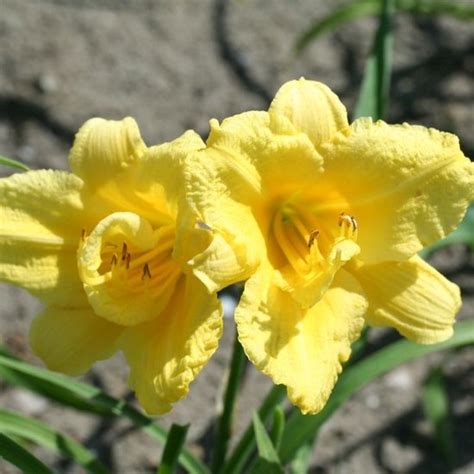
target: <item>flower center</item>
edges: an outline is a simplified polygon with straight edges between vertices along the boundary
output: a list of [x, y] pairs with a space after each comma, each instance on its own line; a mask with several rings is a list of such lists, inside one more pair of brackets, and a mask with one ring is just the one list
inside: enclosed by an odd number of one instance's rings
[[290, 292], [300, 303], [309, 307], [317, 301], [330, 285], [338, 269], [360, 251], [357, 242], [358, 225], [355, 218], [343, 212], [331, 220], [326, 219], [318, 221], [317, 217], [303, 206], [286, 202], [279, 206], [274, 215], [271, 227], [271, 239], [273, 243], [273, 262], [279, 273], [279, 283], [282, 288]]
[[156, 317], [166, 305], [181, 274], [180, 266], [172, 257], [175, 234], [174, 221], [154, 229], [149, 222], [136, 214], [128, 212], [117, 212], [106, 217], [94, 228], [90, 235], [83, 234], [78, 253], [78, 261], [79, 273], [91, 306], [98, 315], [121, 325], [134, 325]]

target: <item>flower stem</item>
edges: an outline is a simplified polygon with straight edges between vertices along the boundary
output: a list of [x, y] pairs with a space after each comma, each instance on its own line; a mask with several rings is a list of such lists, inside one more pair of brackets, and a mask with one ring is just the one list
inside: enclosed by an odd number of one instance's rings
[[224, 462], [231, 433], [231, 429], [235, 402], [245, 366], [245, 355], [236, 333], [230, 365], [230, 370], [224, 395], [223, 402], [223, 410], [216, 427], [215, 442], [211, 469], [214, 474], [220, 472]]

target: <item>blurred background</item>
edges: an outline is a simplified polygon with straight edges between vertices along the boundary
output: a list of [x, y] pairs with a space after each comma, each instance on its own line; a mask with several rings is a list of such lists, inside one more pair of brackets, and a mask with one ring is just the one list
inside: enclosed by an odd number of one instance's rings
[[[83, 122], [94, 115], [115, 120], [130, 115], [136, 118], [148, 145], [171, 140], [190, 127], [206, 138], [209, 118], [223, 118], [249, 109], [264, 109], [282, 82], [302, 76], [327, 83], [342, 99], [350, 113], [356, 101], [376, 25], [375, 17], [360, 18], [343, 24], [310, 42], [300, 55], [295, 53], [296, 41], [312, 24], [346, 2], [315, 0], [47, 0], [0, 0], [0, 154], [24, 161], [30, 168], [67, 168], [67, 154], [75, 133]], [[357, 393], [322, 429], [311, 473], [474, 473], [474, 347], [447, 356], [439, 354], [399, 368]], [[400, 12], [395, 15], [393, 72], [387, 121], [419, 123], [458, 134], [464, 154], [474, 157], [474, 23], [447, 15]], [[161, 457], [155, 442], [119, 419], [103, 420], [67, 409], [21, 389], [0, 384], [0, 406], [15, 409], [40, 418], [92, 447], [116, 473], [152, 472]], [[191, 388], [190, 396], [176, 406], [172, 414], [159, 419], [164, 424], [192, 422], [188, 440], [193, 451], [206, 458], [212, 438], [210, 424], [217, 410], [218, 391], [232, 347], [233, 323], [228, 318], [221, 348]], [[27, 347], [28, 325], [41, 306], [23, 291], [0, 284], [0, 342], [27, 361], [36, 361]], [[441, 364], [449, 401], [450, 423], [455, 455], [450, 466], [439, 448], [421, 407], [420, 390], [431, 368]], [[437, 252], [430, 262], [462, 287], [464, 303], [460, 317], [474, 315], [474, 257], [462, 244]], [[253, 410], [271, 385], [268, 380], [248, 367], [237, 409], [236, 433], [247, 423]], [[98, 366], [85, 378], [118, 397], [127, 396], [126, 366], [119, 356]], [[369, 350], [396, 336], [387, 330], [371, 332]], [[80, 472], [53, 458], [51, 453], [41, 452], [41, 458], [61, 472]], [[2, 175], [12, 172], [2, 167]]]

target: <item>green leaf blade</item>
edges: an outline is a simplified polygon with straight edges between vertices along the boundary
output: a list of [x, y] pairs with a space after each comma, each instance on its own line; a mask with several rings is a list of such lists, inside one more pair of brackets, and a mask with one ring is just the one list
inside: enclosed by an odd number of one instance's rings
[[259, 457], [251, 472], [256, 474], [263, 472], [270, 474], [283, 474], [283, 469], [279, 457], [270, 437], [267, 432], [260, 418], [257, 413], [254, 413], [252, 421], [256, 439]]
[[176, 472], [176, 470], [178, 459], [184, 444], [189, 425], [183, 425], [173, 424], [168, 434], [160, 465], [158, 470], [158, 474], [172, 474]]
[[12, 168], [19, 169], [23, 171], [28, 171], [30, 168], [26, 165], [16, 160], [2, 156], [0, 156], [0, 165], [6, 166]]
[[[106, 413], [110, 416], [120, 416], [126, 418], [153, 438], [164, 444], [167, 436], [167, 431], [147, 416], [143, 414], [122, 400], [118, 400], [104, 393], [100, 389], [65, 376], [48, 371], [25, 363], [5, 355], [0, 355], [0, 376], [4, 368], [12, 373], [16, 373], [17, 379], [34, 386], [40, 383], [61, 391], [64, 395], [64, 401], [71, 399], [79, 400], [85, 404], [89, 404], [93, 407], [93, 411], [99, 410]], [[205, 465], [184, 448], [179, 458], [179, 463], [189, 472], [193, 474], [207, 474], [209, 471]]]
[[310, 27], [301, 34], [297, 40], [295, 47], [296, 52], [300, 53], [313, 41], [323, 34], [336, 28], [342, 24], [360, 17], [376, 14], [380, 11], [380, 4], [379, 0], [365, 0], [363, 1], [357, 0], [353, 2], [342, 6], [321, 19], [316, 20]]
[[19, 444], [0, 432], [0, 457], [17, 467], [25, 474], [53, 474], [53, 471], [49, 469], [46, 465]]
[[377, 377], [402, 364], [428, 354], [456, 347], [460, 347], [474, 343], [474, 319], [457, 323], [452, 337], [448, 340], [441, 343], [430, 345], [418, 345], [406, 340], [399, 341], [379, 350], [351, 367], [345, 369], [340, 377], [326, 406], [320, 413], [311, 416], [303, 415], [295, 409], [287, 421], [279, 454], [281, 462], [285, 464], [293, 459], [300, 446], [312, 439], [326, 420], [355, 392]]
[[438, 449], [448, 464], [452, 465], [455, 459], [455, 452], [450, 422], [449, 407], [449, 403], [443, 381], [442, 370], [438, 367], [431, 372], [424, 385], [422, 395], [423, 406], [426, 417], [433, 427], [436, 442]]
[[385, 112], [387, 108], [390, 83], [392, 47], [393, 40], [391, 23], [393, 14], [395, 7], [395, 0], [383, 0], [379, 21], [379, 25], [375, 36], [372, 48], [366, 67], [359, 97], [355, 109], [354, 118], [371, 117], [376, 120], [383, 118]]
[[108, 471], [91, 452], [71, 438], [53, 429], [44, 423], [38, 420], [34, 420], [14, 412], [0, 409], [0, 432], [17, 436], [47, 448], [81, 465], [89, 472], [93, 474], [106, 474]]

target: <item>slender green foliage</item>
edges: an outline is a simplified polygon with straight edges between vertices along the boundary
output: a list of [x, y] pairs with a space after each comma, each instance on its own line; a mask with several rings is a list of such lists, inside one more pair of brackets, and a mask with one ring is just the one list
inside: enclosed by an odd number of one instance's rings
[[213, 454], [212, 467], [212, 472], [216, 473], [221, 471], [226, 456], [228, 444], [231, 434], [232, 422], [235, 403], [240, 385], [245, 366], [246, 360], [245, 354], [236, 334], [235, 337], [230, 366], [230, 370], [224, 395], [222, 413], [219, 419], [215, 435], [215, 446]]
[[270, 436], [272, 443], [276, 450], [278, 450], [280, 446], [284, 430], [285, 424], [285, 414], [283, 409], [281, 405], [277, 405], [274, 410], [273, 415], [272, 427], [271, 429]]
[[251, 470], [251, 474], [265, 473], [272, 474], [283, 474], [283, 468], [279, 459], [277, 452], [273, 443], [257, 413], [254, 413], [253, 418], [253, 425], [258, 451], [258, 459]]
[[34, 442], [40, 445], [56, 452], [84, 467], [89, 472], [95, 474], [106, 474], [108, 471], [98, 460], [95, 455], [71, 438], [55, 430], [39, 420], [34, 420], [18, 413], [0, 409], [0, 431], [8, 435], [14, 435], [23, 439]]
[[42, 462], [19, 444], [9, 437], [1, 433], [0, 434], [0, 457], [17, 467], [25, 474], [53, 474], [53, 472]]
[[[255, 443], [255, 433], [251, 424], [244, 432], [226, 463], [223, 470], [224, 474], [237, 474], [243, 472], [244, 467], [256, 446]], [[257, 412], [260, 420], [267, 422], [273, 414], [275, 407], [285, 398], [286, 392], [286, 388], [281, 385], [274, 385], [265, 398]]]
[[[299, 36], [296, 42], [295, 49], [297, 53], [301, 53], [309, 44], [317, 39], [322, 35], [335, 29], [346, 22], [359, 18], [378, 14], [380, 11], [380, 0], [357, 0], [338, 7], [326, 16], [315, 19], [313, 23]], [[443, 15], [451, 16], [460, 20], [469, 21], [474, 20], [474, 6], [468, 4], [450, 0], [441, 1], [429, 0], [396, 0], [395, 5], [396, 10], [408, 12], [416, 14]]]
[[183, 425], [173, 424], [168, 434], [160, 465], [158, 469], [158, 474], [175, 474], [178, 463], [178, 459], [184, 444], [189, 425]]
[[379, 25], [375, 37], [371, 53], [367, 62], [359, 97], [355, 108], [354, 117], [356, 118], [366, 116], [375, 119], [379, 119], [383, 118], [388, 102], [388, 98], [390, 85], [392, 44], [391, 20], [394, 9], [394, 0], [382, 0], [382, 9], [380, 14]]
[[454, 334], [449, 340], [438, 344], [428, 345], [419, 345], [406, 340], [396, 342], [380, 350], [351, 367], [347, 368], [340, 377], [327, 404], [321, 412], [312, 416], [304, 416], [298, 410], [293, 411], [287, 422], [279, 454], [282, 463], [290, 462], [294, 457], [300, 446], [315, 435], [326, 420], [355, 392], [377, 377], [402, 364], [425, 355], [447, 349], [464, 346], [470, 344], [474, 344], [474, 320], [456, 323]]
[[[72, 398], [86, 401], [91, 404], [99, 410], [105, 411], [111, 416], [120, 416], [125, 418], [163, 444], [166, 442], [167, 432], [164, 428], [157, 424], [150, 418], [137, 410], [122, 400], [118, 400], [106, 394], [98, 388], [65, 376], [47, 371], [8, 357], [4, 355], [0, 355], [0, 368], [2, 368], [2, 374], [4, 369], [8, 369], [12, 372], [16, 372], [29, 379], [35, 382], [47, 383], [50, 387], [55, 387], [64, 394], [69, 393]], [[206, 466], [188, 451], [183, 449], [179, 458], [179, 463], [189, 472], [193, 474], [206, 474], [209, 472]], [[68, 399], [65, 395], [64, 400]]]
[[444, 384], [441, 368], [439, 367], [432, 370], [423, 387], [422, 398], [425, 415], [432, 425], [438, 450], [448, 463], [452, 464], [455, 458], [455, 451], [452, 439], [452, 431], [450, 422], [449, 403]]
[[16, 160], [2, 156], [0, 156], [0, 165], [1, 165], [22, 170], [23, 171], [28, 171], [29, 167], [26, 165]]

